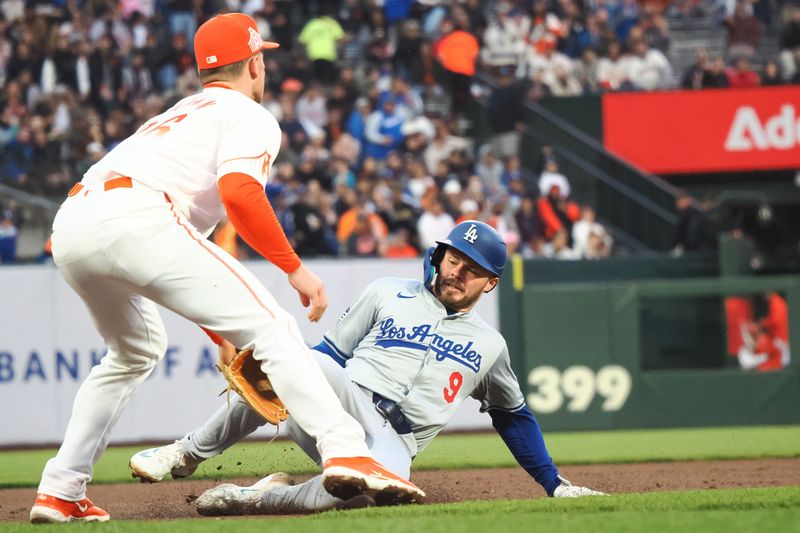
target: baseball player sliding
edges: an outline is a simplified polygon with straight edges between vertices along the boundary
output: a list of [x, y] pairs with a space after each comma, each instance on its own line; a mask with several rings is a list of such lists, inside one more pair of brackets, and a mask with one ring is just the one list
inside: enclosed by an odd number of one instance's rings
[[[497, 285], [507, 258], [504, 239], [491, 227], [479, 221], [467, 221], [457, 225], [447, 237], [426, 253], [425, 282], [385, 277], [370, 284], [313, 352], [327, 379], [347, 411], [363, 426], [373, 455], [398, 474], [408, 478], [412, 461], [453, 417], [463, 400], [471, 396], [481, 401], [482, 409], [489, 412], [494, 426], [522, 467], [553, 497], [568, 497], [603, 494], [583, 487], [574, 486], [560, 476], [547, 451], [539, 425], [525, 403], [516, 378], [511, 369], [507, 347], [503, 337], [472, 310], [481, 296]], [[234, 402], [231, 407], [223, 406], [202, 426], [171, 445], [142, 451], [133, 456], [130, 463], [134, 475], [150, 481], [189, 476], [201, 461], [219, 454], [263, 424], [265, 420], [243, 402]], [[335, 507], [369, 506], [382, 501], [364, 495], [345, 503], [325, 492], [321, 475], [293, 487], [285, 473], [274, 473], [248, 488], [225, 484], [206, 491], [197, 501], [198, 512], [205, 515], [295, 513], [326, 510]], [[290, 409], [288, 428], [291, 438], [319, 465], [323, 460], [314, 445], [314, 439], [295, 421]]]
[[279, 306], [267, 289], [244, 266], [204, 238], [226, 213], [241, 236], [262, 255], [284, 270], [306, 306], [312, 305], [307, 318], [317, 322], [327, 308], [323, 282], [303, 265], [289, 244], [265, 196], [264, 188], [282, 139], [277, 120], [261, 106], [266, 77], [263, 51], [279, 45], [262, 41], [254, 21], [244, 14], [233, 13], [213, 17], [199, 28], [193, 43], [204, 91], [183, 100], [146, 123], [91, 168], [69, 194], [54, 220], [52, 247], [54, 261], [68, 283], [84, 301], [109, 350], [79, 388], [61, 449], [46, 465], [30, 517], [32, 522], [107, 521], [110, 515], [86, 498], [86, 485], [92, 476], [92, 467], [106, 447], [109, 432], [139, 385], [145, 380], [165, 353], [168, 340], [155, 304], [164, 306], [239, 347], [249, 348], [294, 418], [294, 423], [315, 443], [328, 483], [346, 496], [363, 491], [390, 491], [400, 499], [419, 500], [425, 493], [372, 460], [361, 425], [345, 412], [300, 334], [295, 319]]

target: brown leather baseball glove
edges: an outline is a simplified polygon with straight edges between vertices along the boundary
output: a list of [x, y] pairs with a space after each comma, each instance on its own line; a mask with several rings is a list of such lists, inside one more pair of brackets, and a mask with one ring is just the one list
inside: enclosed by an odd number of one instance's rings
[[288, 419], [288, 413], [284, 405], [273, 389], [268, 377], [262, 372], [259, 362], [253, 358], [253, 350], [238, 351], [226, 365], [222, 359], [216, 364], [229, 384], [227, 391], [234, 391], [242, 397], [249, 406], [255, 410], [270, 423], [276, 425]]

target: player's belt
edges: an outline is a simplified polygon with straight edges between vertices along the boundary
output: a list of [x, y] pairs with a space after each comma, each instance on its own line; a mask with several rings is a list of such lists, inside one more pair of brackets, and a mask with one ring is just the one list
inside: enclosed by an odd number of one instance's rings
[[[116, 178], [109, 180], [103, 184], [103, 190], [108, 191], [119, 188], [132, 188], [132, 178], [125, 176], [121, 176]], [[76, 183], [71, 189], [68, 194], [68, 197], [73, 197], [85, 189], [84, 185], [81, 183]]]
[[410, 423], [402, 412], [397, 403], [384, 397], [377, 393], [373, 392], [372, 400], [377, 410], [389, 423], [396, 432], [400, 435], [408, 434], [412, 432]]

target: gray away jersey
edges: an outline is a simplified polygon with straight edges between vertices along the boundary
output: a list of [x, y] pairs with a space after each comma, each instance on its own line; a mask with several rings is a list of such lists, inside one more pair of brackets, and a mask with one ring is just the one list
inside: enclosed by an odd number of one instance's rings
[[451, 419], [464, 399], [470, 395], [482, 402], [482, 412], [492, 407], [514, 411], [522, 407], [524, 400], [517, 380], [511, 368], [507, 346], [502, 336], [474, 312], [448, 314], [445, 308], [420, 281], [394, 278], [382, 278], [369, 285], [338, 322], [325, 336], [325, 340], [346, 362], [346, 369], [352, 381], [397, 402], [411, 424], [420, 452]]

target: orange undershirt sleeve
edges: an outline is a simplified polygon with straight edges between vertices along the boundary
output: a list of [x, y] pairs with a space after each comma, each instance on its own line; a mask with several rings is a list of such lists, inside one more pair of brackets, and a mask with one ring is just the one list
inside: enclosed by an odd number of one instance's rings
[[301, 261], [290, 244], [265, 194], [263, 186], [251, 176], [241, 173], [228, 173], [218, 180], [218, 187], [220, 198], [226, 209], [228, 217], [236, 230], [246, 243], [264, 257], [288, 274], [300, 268]]

